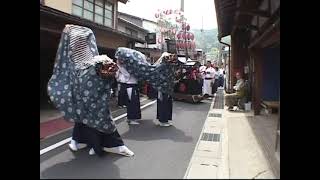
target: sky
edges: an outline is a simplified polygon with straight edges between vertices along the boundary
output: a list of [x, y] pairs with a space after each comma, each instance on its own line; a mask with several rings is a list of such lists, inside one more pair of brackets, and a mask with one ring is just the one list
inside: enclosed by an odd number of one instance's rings
[[[217, 23], [215, 11], [214, 0], [184, 0], [184, 6], [185, 16], [190, 25], [191, 29], [200, 29], [202, 28], [206, 30], [217, 28]], [[180, 0], [130, 0], [125, 4], [119, 3], [118, 11], [122, 12], [143, 18], [151, 20], [156, 21], [155, 14], [158, 9], [180, 9]], [[203, 18], [203, 24], [202, 21], [202, 16]]]

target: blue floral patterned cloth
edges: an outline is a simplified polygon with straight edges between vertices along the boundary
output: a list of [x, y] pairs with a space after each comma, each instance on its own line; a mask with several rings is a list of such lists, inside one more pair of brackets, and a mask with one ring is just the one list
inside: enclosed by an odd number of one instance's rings
[[72, 25], [67, 25], [64, 30], [61, 37], [59, 46], [57, 51], [53, 74], [48, 83], [48, 93], [52, 102], [63, 114], [65, 119], [69, 121], [81, 123], [105, 133], [113, 133], [116, 129], [115, 124], [111, 117], [108, 103], [108, 99], [110, 95], [111, 79], [104, 79], [97, 74], [100, 64], [93, 61], [93, 57], [99, 55], [94, 34], [89, 28]]
[[127, 48], [121, 47], [116, 50], [115, 57], [120, 61], [121, 61], [128, 72], [133, 75], [140, 81], [146, 81], [154, 88], [163, 93], [172, 94], [174, 85], [174, 72], [175, 66], [171, 64], [164, 61], [158, 65], [150, 65], [146, 60], [145, 55], [138, 51]]

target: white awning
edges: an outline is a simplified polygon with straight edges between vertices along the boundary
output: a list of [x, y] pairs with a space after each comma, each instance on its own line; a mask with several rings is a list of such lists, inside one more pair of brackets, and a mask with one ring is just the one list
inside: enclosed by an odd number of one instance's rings
[[192, 66], [196, 64], [196, 62], [194, 61], [190, 61], [192, 62], [188, 62], [184, 65], [188, 65]]
[[[183, 63], [184, 63], [188, 62], [186, 61], [186, 57], [178, 57], [178, 60]], [[192, 61], [189, 57], [188, 60], [188, 61]]]

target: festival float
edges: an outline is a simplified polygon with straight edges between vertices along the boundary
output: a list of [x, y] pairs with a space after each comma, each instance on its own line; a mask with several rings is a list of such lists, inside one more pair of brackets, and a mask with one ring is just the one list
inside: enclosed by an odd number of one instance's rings
[[[155, 18], [157, 19], [158, 27], [158, 31], [160, 35], [157, 40], [164, 50], [173, 53], [177, 54], [179, 62], [178, 68], [176, 69], [175, 76], [175, 82], [173, 98], [176, 100], [181, 100], [195, 103], [199, 102], [203, 99], [202, 92], [201, 75], [199, 71], [200, 62], [196, 60], [191, 60], [196, 53], [195, 48], [196, 50], [195, 38], [194, 33], [191, 32], [190, 24], [187, 23], [187, 20], [184, 16], [183, 12], [179, 10], [165, 9], [163, 10], [158, 10], [155, 14]], [[171, 44], [169, 47], [169, 43]]]

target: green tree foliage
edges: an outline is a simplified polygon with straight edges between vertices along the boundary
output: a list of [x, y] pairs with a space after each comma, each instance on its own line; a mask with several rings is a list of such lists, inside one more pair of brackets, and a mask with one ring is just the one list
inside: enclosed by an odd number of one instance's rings
[[219, 53], [219, 49], [217, 47], [213, 47], [209, 53], [208, 54], [212, 55], [210, 56], [216, 59], [217, 57], [218, 59]]
[[[201, 49], [207, 54], [216, 54], [220, 48], [221, 46], [225, 46], [219, 42], [217, 37], [218, 35], [218, 29], [205, 30], [201, 31], [200, 29], [193, 29], [192, 32], [194, 32], [195, 37], [196, 47], [197, 49]], [[227, 43], [230, 44], [230, 36], [229, 36], [222, 38], [222, 41]], [[218, 57], [217, 55], [216, 57]]]

